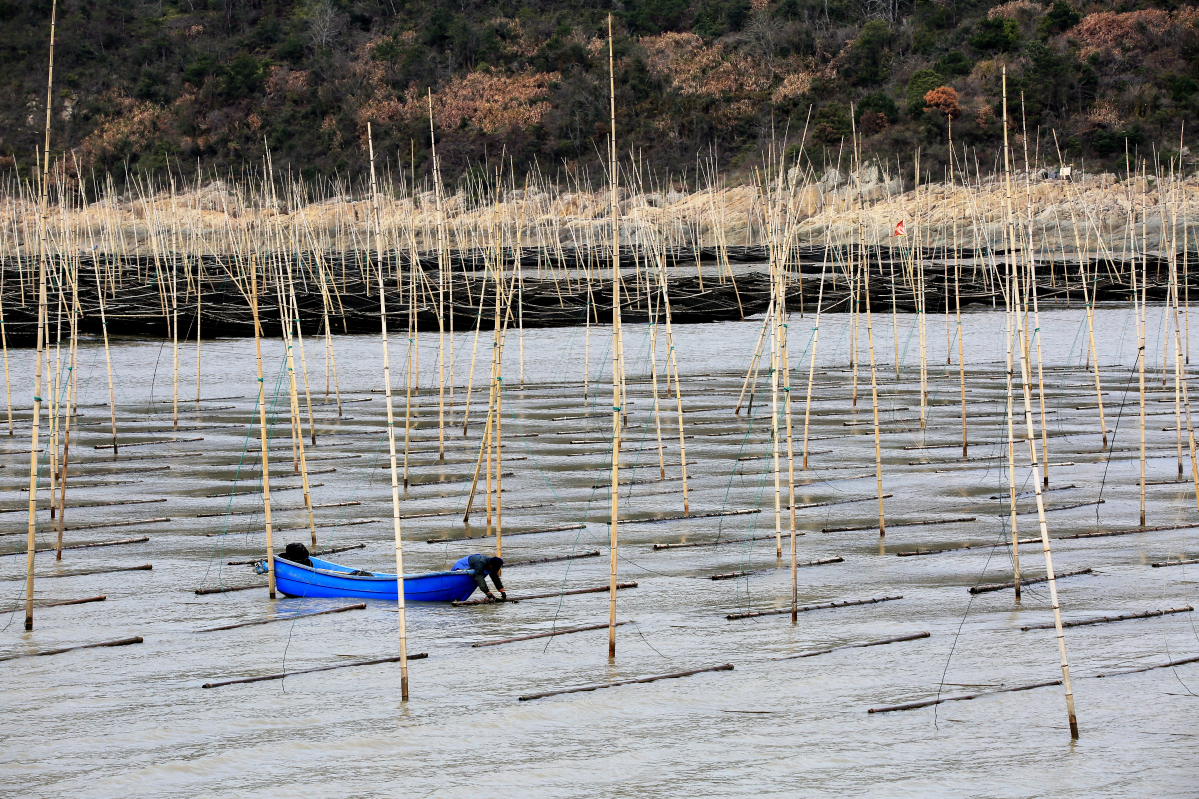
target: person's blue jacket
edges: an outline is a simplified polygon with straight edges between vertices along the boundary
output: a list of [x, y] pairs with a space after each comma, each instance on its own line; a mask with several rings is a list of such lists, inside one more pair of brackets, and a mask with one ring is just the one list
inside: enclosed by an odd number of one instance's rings
[[465, 570], [471, 573], [481, 591], [490, 596], [490, 592], [486, 586], [485, 577], [490, 576], [496, 588], [502, 592], [504, 591], [498, 572], [492, 573], [488, 568], [492, 558], [479, 554], [473, 554], [457, 560], [452, 566], [452, 570]]

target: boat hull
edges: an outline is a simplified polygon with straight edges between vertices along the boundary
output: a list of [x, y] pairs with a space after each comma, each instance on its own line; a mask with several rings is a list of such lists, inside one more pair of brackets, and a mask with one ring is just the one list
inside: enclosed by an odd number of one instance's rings
[[[312, 557], [313, 569], [278, 557], [274, 559], [277, 590], [285, 595], [297, 597], [337, 597], [397, 601], [398, 583], [395, 574], [377, 574], [370, 576], [351, 575], [353, 569]], [[465, 600], [474, 592], [476, 585], [472, 576], [465, 570], [404, 576], [404, 602], [448, 602]]]

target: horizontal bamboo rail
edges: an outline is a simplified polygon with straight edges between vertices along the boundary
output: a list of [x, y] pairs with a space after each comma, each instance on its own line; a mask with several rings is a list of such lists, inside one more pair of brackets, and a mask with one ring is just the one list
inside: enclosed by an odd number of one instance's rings
[[[610, 624], [606, 623], [598, 624], [528, 635], [471, 644], [472, 648], [487, 647], [510, 643], [544, 638], [608, 628]], [[614, 626], [621, 626], [631, 623], [628, 621], [616, 622]]]
[[[202, 688], [213, 688], [235, 684], [243, 684], [282, 679], [291, 676], [327, 671], [337, 669], [396, 662], [401, 660], [400, 656], [332, 665], [323, 667], [272, 674], [255, 677], [234, 679], [207, 683], [203, 684]], [[406, 654], [407, 661], [428, 658], [428, 653]]]
[[339, 613], [367, 608], [365, 602], [319, 611], [281, 616], [275, 618], [251, 621], [197, 630], [197, 633], [213, 632], [266, 624], [283, 621], [293, 621], [302, 618]]
[[885, 639], [839, 646], [827, 649], [774, 658], [779, 661], [784, 660], [800, 659], [822, 655], [846, 649], [864, 648], [922, 639], [930, 637], [930, 633], [926, 631], [918, 633]]
[[5, 661], [27, 657], [50, 656], [78, 650], [97, 648], [116, 647], [143, 643], [143, 638], [139, 636], [132, 637], [103, 642], [73, 646], [31, 653], [16, 654], [4, 656], [0, 656], [0, 661]]
[[[805, 612], [823, 609], [830, 609], [873, 604], [904, 599], [902, 595], [865, 599], [826, 603], [798, 607], [796, 612]], [[791, 607], [774, 610], [727, 614], [726, 619], [733, 620], [773, 615], [791, 614]]]
[[717, 666], [672, 673], [592, 685], [583, 686], [520, 696], [518, 701], [527, 701], [567, 694], [592, 691], [632, 684], [648, 683], [666, 679], [680, 678], [704, 673], [720, 671], [730, 671], [734, 669], [733, 664], [724, 664]]

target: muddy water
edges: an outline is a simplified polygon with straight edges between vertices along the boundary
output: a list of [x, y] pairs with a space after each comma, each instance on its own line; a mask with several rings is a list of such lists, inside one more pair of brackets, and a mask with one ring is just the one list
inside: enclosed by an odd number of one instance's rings
[[[179, 432], [172, 429], [173, 359], [169, 344], [127, 341], [112, 347], [122, 441], [131, 443], [114, 463], [108, 449], [104, 349], [89, 341], [80, 352], [81, 424], [73, 438], [66, 543], [149, 537], [149, 542], [37, 555], [38, 575], [153, 563], [154, 569], [37, 580], [39, 602], [106, 595], [105, 602], [36, 610], [34, 632], [21, 630], [24, 556], [0, 557], [0, 655], [141, 635], [144, 644], [1, 662], [0, 789], [8, 796], [655, 796], [1176, 796], [1194, 793], [1198, 663], [1100, 679], [1098, 675], [1199, 655], [1194, 612], [1066, 630], [1082, 738], [1070, 743], [1061, 687], [1041, 688], [900, 713], [868, 714], [868, 708], [1042, 682], [1061, 676], [1053, 631], [1019, 629], [1051, 620], [1046, 585], [971, 596], [968, 586], [1011, 580], [1012, 554], [1003, 546], [901, 558], [896, 552], [1000, 543], [1008, 539], [1003, 314], [977, 311], [963, 318], [971, 460], [962, 462], [956, 324], [948, 329], [955, 365], [947, 369], [945, 318], [927, 318], [929, 420], [921, 430], [917, 318], [874, 317], [888, 530], [820, 531], [877, 524], [868, 355], [862, 335], [855, 409], [847, 316], [822, 318], [811, 423], [810, 471], [797, 471], [796, 503], [827, 503], [797, 510], [798, 560], [844, 559], [799, 570], [799, 604], [896, 596], [903, 599], [854, 607], [728, 621], [725, 614], [785, 607], [791, 593], [784, 475], [783, 561], [776, 560], [767, 366], [760, 369], [753, 410], [732, 415], [761, 321], [678, 328], [691, 513], [762, 512], [621, 525], [620, 578], [639, 585], [619, 593], [617, 659], [609, 661], [604, 630], [477, 649], [472, 643], [606, 621], [605, 593], [482, 607], [409, 606], [409, 651], [430, 654], [410, 664], [412, 699], [401, 705], [397, 665], [365, 666], [205, 690], [202, 683], [395, 655], [397, 615], [389, 605], [215, 633], [198, 629], [337, 607], [343, 600], [268, 599], [264, 589], [197, 597], [196, 588], [260, 583], [244, 562], [263, 552], [254, 378], [253, 341], [204, 342], [197, 409], [194, 342], [180, 351]], [[567, 329], [525, 334], [522, 389], [519, 338], [510, 334], [504, 360], [504, 557], [513, 561], [592, 552], [602, 556], [507, 568], [503, 577], [514, 595], [605, 585], [608, 571], [606, 515], [611, 403], [607, 330]], [[1096, 322], [1112, 454], [1102, 454], [1081, 309], [1046, 310], [1041, 313], [1051, 492], [1045, 495], [1050, 536], [1133, 528], [1138, 520], [1139, 431], [1133, 318], [1126, 305], [1099, 309]], [[308, 450], [320, 547], [367, 545], [332, 557], [364, 570], [394, 568], [379, 342], [375, 337], [334, 339], [344, 417], [326, 402], [323, 342], [305, 341], [318, 444]], [[488, 534], [481, 494], [468, 527], [460, 521], [486, 408], [487, 332], [479, 344], [468, 436], [460, 430], [473, 335], [455, 337], [455, 400], [444, 465], [437, 462], [436, 335], [422, 335], [405, 514], [457, 511], [404, 522], [406, 571], [440, 570], [462, 555], [494, 548], [494, 538], [425, 543]], [[1072, 620], [1194, 605], [1194, 565], [1152, 569], [1150, 563], [1199, 556], [1193, 529], [1055, 541], [1057, 571], [1094, 570], [1059, 582], [1064, 618]], [[683, 512], [674, 400], [661, 402], [667, 480], [661, 480], [648, 374], [649, 328], [628, 325], [625, 345], [631, 409], [622, 458], [621, 517], [642, 521]], [[1178, 483], [1172, 388], [1162, 392], [1163, 313], [1150, 308], [1147, 480], [1149, 526], [1198, 522], [1191, 484]], [[282, 346], [269, 342], [264, 357], [273, 418], [272, 498], [277, 546], [309, 537], [288, 436]], [[23, 552], [29, 418], [19, 410], [1, 464], [0, 552]], [[525, 702], [521, 694], [723, 664], [736, 670]], [[790, 324], [796, 438], [800, 436], [814, 320], [795, 316]], [[17, 407], [28, 406], [31, 353], [11, 352], [10, 365]], [[930, 638], [790, 660], [778, 657], [927, 631]], [[407, 340], [392, 342], [398, 413], [403, 413]], [[1020, 498], [1019, 536], [1037, 536], [1032, 496]], [[1025, 575], [1045, 573], [1039, 546], [1020, 547]], [[1031, 492], [1027, 444], [1019, 447], [1018, 487]], [[654, 551], [652, 544], [719, 541], [726, 545]], [[47, 512], [40, 512], [39, 542], [55, 539]], [[518, 535], [525, 531], [578, 524], [584, 528]], [[589, 394], [582, 388], [584, 355], [590, 357]]]

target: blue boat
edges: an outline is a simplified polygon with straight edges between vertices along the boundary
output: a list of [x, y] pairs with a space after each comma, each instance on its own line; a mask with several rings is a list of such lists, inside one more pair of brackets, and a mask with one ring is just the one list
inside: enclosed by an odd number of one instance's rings
[[[312, 568], [276, 556], [275, 561], [276, 588], [285, 595], [297, 597], [347, 597], [397, 601], [397, 579], [395, 574], [370, 574], [311, 556]], [[476, 583], [468, 571], [450, 571], [434, 573], [404, 576], [404, 597], [406, 602], [448, 602], [465, 600], [475, 591]]]

